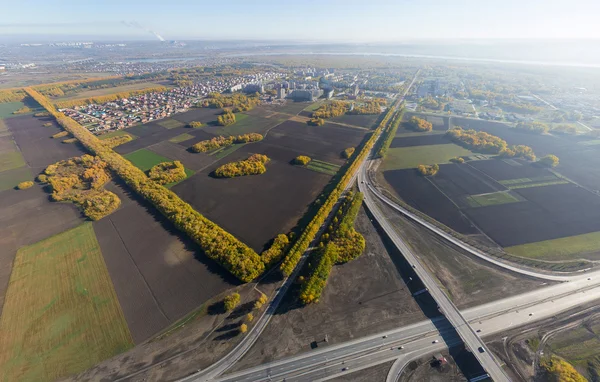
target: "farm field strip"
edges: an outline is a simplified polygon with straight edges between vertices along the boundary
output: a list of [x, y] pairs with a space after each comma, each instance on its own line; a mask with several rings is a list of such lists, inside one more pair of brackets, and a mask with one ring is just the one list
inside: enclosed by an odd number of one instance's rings
[[502, 180], [498, 181], [499, 183], [507, 186], [520, 184], [527, 183], [531, 183], [547, 181], [551, 181], [559, 178], [553, 175], [545, 175], [547, 176], [543, 176], [531, 178], [524, 178], [514, 179]]
[[170, 161], [170, 159], [163, 156], [157, 154], [147, 149], [141, 149], [125, 155], [122, 155], [137, 167], [143, 171], [148, 171], [154, 166], [160, 163]]
[[182, 133], [184, 134], [179, 135], [168, 140], [169, 142], [176, 143], [180, 143], [194, 138], [196, 137], [192, 135], [187, 133]]
[[325, 162], [318, 160], [312, 159], [305, 167], [309, 169], [317, 172], [321, 172], [330, 175], [335, 175], [340, 168], [341, 166], [336, 165], [331, 163]]
[[179, 121], [175, 119], [164, 119], [166, 120], [158, 121], [157, 124], [167, 129], [171, 129], [185, 126], [185, 123]]
[[124, 130], [118, 130], [97, 136], [100, 140], [104, 140], [110, 138], [119, 136], [123, 136], [127, 135], [134, 139], [138, 138], [137, 136], [128, 132]]
[[591, 146], [600, 145], [600, 139], [595, 139], [597, 140], [591, 140], [578, 142], [578, 144], [585, 146]]
[[507, 192], [499, 191], [501, 192], [490, 193], [486, 194], [474, 195], [467, 196], [467, 201], [471, 207], [483, 207], [493, 205], [513, 203], [521, 201], [516, 197]]
[[8, 118], [16, 116], [16, 115], [12, 113], [25, 106], [24, 102], [17, 101], [15, 102], [0, 103], [0, 120], [6, 118]]
[[245, 143], [242, 143], [238, 144], [234, 144], [226, 147], [222, 147], [217, 149], [212, 152], [209, 153], [209, 155], [213, 156], [217, 159], [221, 159], [239, 149], [245, 145]]
[[0, 345], [0, 372], [3, 380], [53, 380], [85, 369], [134, 345], [105, 264], [91, 223], [85, 223], [77, 227], [20, 249], [15, 259], [0, 323], [0, 329], [3, 339]]
[[507, 189], [508, 188], [512, 190], [528, 188], [537, 187], [542, 187], [556, 185], [569, 184], [570, 182], [560, 179], [553, 181], [541, 182], [525, 183], [513, 185], [507, 185]]
[[519, 245], [505, 248], [506, 251], [517, 256], [532, 258], [542, 258], [550, 260], [555, 260], [568, 259], [576, 254], [595, 253], [600, 252], [600, 232], [593, 232], [585, 234], [554, 239]]
[[451, 158], [462, 156], [469, 156], [473, 154], [472, 152], [452, 143], [448, 144], [428, 145], [408, 147], [390, 148], [387, 153], [382, 165], [382, 170], [384, 171], [414, 168], [421, 164], [431, 165], [436, 164], [448, 163]]
[[148, 89], [163, 86], [170, 87], [162, 83], [154, 82], [142, 82], [133, 84], [117, 86], [113, 87], [96, 89], [79, 92], [74, 93], [70, 95], [66, 95], [55, 98], [51, 98], [52, 102], [71, 101], [69, 100], [83, 99], [107, 95], [138, 90]]

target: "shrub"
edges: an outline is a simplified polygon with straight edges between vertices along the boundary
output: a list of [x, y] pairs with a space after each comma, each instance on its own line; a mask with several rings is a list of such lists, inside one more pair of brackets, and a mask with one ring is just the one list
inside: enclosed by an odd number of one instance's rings
[[116, 136], [105, 139], [102, 142], [106, 145], [111, 148], [118, 146], [133, 140], [133, 139], [130, 135], [126, 134], [124, 135]]
[[244, 334], [245, 333], [248, 331], [248, 326], [245, 324], [243, 323], [241, 324], [239, 329], [240, 333]]
[[289, 244], [289, 240], [287, 236], [288, 235], [280, 234], [274, 239], [273, 243], [269, 249], [265, 250], [261, 255], [262, 260], [265, 264], [266, 267], [270, 267], [282, 259], [287, 249]]
[[228, 163], [217, 168], [214, 173], [215, 177], [228, 178], [247, 175], [258, 175], [267, 171], [265, 165], [270, 159], [266, 155], [254, 154], [245, 160]]
[[324, 119], [320, 118], [311, 118], [308, 122], [307, 120], [307, 124], [313, 126], [323, 126], [325, 123]]
[[38, 175], [37, 180], [41, 183], [47, 183], [47, 175], [43, 174], [39, 174], [41, 175]]
[[226, 311], [231, 311], [237, 306], [238, 306], [241, 300], [241, 296], [237, 293], [233, 293], [230, 295], [226, 296], [223, 302], [224, 303], [224, 307]]
[[294, 164], [305, 166], [306, 165], [311, 161], [311, 158], [307, 156], [301, 155], [299, 156], [297, 156], [294, 160]]
[[77, 142], [77, 138], [69, 138], [64, 140], [60, 143], [68, 144], [71, 144]]
[[56, 139], [68, 136], [69, 134], [69, 132], [67, 131], [62, 131], [57, 133], [53, 135], [52, 134], [52, 138]]
[[[171, 191], [151, 180], [139, 169], [130, 162], [106, 146], [90, 132], [72, 119], [57, 111], [48, 99], [32, 88], [25, 88], [26, 92], [55, 117], [57, 122], [64, 128], [75, 136], [86, 148], [100, 157], [120, 177], [137, 193], [151, 204], [177, 227], [186, 234], [199, 245], [204, 254], [221, 265], [239, 279], [244, 282], [250, 282], [264, 271], [264, 265], [256, 252], [214, 223], [196, 211]], [[45, 174], [52, 170], [50, 165]]]
[[86, 216], [93, 220], [98, 220], [116, 210], [120, 205], [120, 199], [113, 193], [103, 189], [104, 185], [111, 179], [107, 169], [107, 163], [96, 157], [87, 154], [80, 157], [76, 157], [61, 161], [47, 167], [43, 174], [38, 176], [38, 180], [47, 182], [50, 186], [51, 196], [54, 201], [70, 201], [80, 206]]
[[226, 126], [234, 124], [236, 122], [236, 118], [234, 113], [229, 110], [226, 110], [222, 115], [218, 116], [217, 121], [218, 125], [222, 126]]
[[538, 134], [543, 134], [548, 132], [549, 131], [549, 127], [545, 124], [540, 122], [521, 122], [516, 125], [515, 128], [523, 131]]
[[43, 126], [46, 127], [52, 127], [53, 125], [53, 123], [51, 122], [46, 122], [48, 123], [44, 123]]
[[347, 148], [342, 152], [341, 156], [345, 159], [349, 159], [355, 151], [355, 148], [353, 147], [349, 147], [351, 148]]
[[13, 114], [17, 115], [18, 114], [24, 114], [28, 113], [32, 111], [29, 107], [23, 106], [25, 107], [22, 107], [12, 113]]
[[343, 115], [348, 111], [348, 103], [341, 101], [332, 101], [321, 106], [316, 110], [312, 114], [313, 119], [322, 119], [331, 118]]
[[248, 322], [252, 322], [254, 318], [253, 314], [252, 313], [248, 313], [246, 316], [246, 318]]
[[540, 363], [541, 368], [543, 369], [546, 375], [545, 380], [553, 382], [561, 382], [565, 381], [572, 382], [586, 382], [587, 380], [580, 374], [577, 371], [571, 364], [553, 355], [551, 358], [544, 360]]
[[424, 119], [419, 118], [415, 116], [414, 116], [410, 118], [408, 125], [412, 130], [419, 132], [427, 132], [432, 130], [432, 123], [431, 123]]
[[439, 170], [439, 165], [435, 164], [433, 165], [420, 165], [416, 168], [420, 174], [424, 176], [432, 176], [436, 175]]
[[450, 162], [454, 163], [461, 164], [465, 162], [464, 158], [460, 157], [455, 157], [450, 159]]
[[227, 137], [223, 136], [218, 136], [208, 140], [201, 141], [193, 145], [190, 149], [194, 152], [207, 152], [217, 148], [226, 147], [235, 144], [254, 142], [259, 141], [263, 139], [263, 135], [256, 133], [251, 133], [237, 136], [231, 136]]
[[149, 172], [149, 178], [162, 185], [175, 182], [182, 180], [186, 178], [185, 168], [180, 161], [174, 161], [172, 162], [163, 162], [156, 165], [151, 168]]
[[540, 165], [546, 167], [556, 167], [559, 163], [559, 159], [557, 156], [553, 155], [550, 154], [543, 157], [537, 162]]
[[202, 122], [198, 121], [193, 121], [189, 123], [189, 127], [192, 128], [199, 128], [203, 126]]
[[25, 181], [18, 184], [17, 187], [20, 190], [27, 189], [33, 186], [33, 181]]

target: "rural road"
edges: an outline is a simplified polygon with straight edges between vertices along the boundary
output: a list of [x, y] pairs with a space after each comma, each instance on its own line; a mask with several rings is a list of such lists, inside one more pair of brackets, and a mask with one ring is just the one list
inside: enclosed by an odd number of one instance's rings
[[361, 167], [358, 179], [359, 190], [364, 193], [364, 203], [382, 228], [403, 256], [411, 265], [413, 269], [425, 286], [438, 305], [441, 313], [445, 315], [448, 320], [453, 326], [463, 341], [466, 347], [470, 349], [481, 365], [494, 381], [501, 382], [509, 380], [499, 364], [482, 340], [446, 294], [440, 287], [437, 281], [421, 263], [419, 259], [400, 237], [375, 203], [370, 192], [373, 188], [369, 186], [366, 175], [367, 161]]
[[[408, 362], [462, 342], [445, 319], [441, 318], [425, 321], [309, 352], [219, 377], [217, 381], [280, 381], [323, 380], [339, 376], [390, 361], [400, 359], [390, 371], [396, 370], [401, 371]], [[551, 317], [559, 313], [596, 300], [600, 299], [600, 280], [588, 280], [584, 278], [576, 281], [556, 285], [464, 310], [463, 315], [475, 330], [480, 330], [479, 335], [485, 337], [516, 327]], [[435, 339], [440, 342], [434, 344]], [[398, 349], [399, 345], [405, 348]]]

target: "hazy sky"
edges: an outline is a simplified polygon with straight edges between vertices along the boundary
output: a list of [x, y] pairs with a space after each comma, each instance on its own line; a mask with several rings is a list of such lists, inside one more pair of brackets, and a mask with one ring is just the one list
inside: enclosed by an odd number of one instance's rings
[[109, 38], [153, 38], [146, 29], [155, 31], [168, 39], [255, 39], [317, 41], [399, 41], [411, 39], [465, 38], [600, 38], [600, 28], [596, 22], [600, 9], [600, 0], [359, 0], [234, 0], [212, 1], [196, 0], [190, 1], [170, 0], [166, 1], [146, 0], [27, 0], [11, 1], [5, 0], [0, 7], [0, 35], [21, 35], [44, 34], [84, 36], [105, 36]]

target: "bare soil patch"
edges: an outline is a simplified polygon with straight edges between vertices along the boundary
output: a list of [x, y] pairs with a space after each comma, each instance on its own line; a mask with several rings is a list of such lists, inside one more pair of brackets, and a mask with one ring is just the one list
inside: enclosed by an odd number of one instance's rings
[[[269, 146], [260, 143], [248, 144], [172, 188], [181, 198], [191, 204], [194, 208], [257, 251], [261, 251], [268, 242], [278, 234], [290, 231], [304, 214], [310, 204], [320, 193], [331, 177], [326, 175], [293, 166], [289, 163], [297, 154], [292, 152], [288, 159], [284, 153], [271, 157], [269, 153]], [[245, 159], [253, 153], [267, 154], [271, 159], [264, 174], [225, 179], [214, 178], [209, 175], [219, 166], [226, 163]]]
[[4, 122], [13, 136], [25, 160], [30, 167], [39, 171], [51, 164], [75, 156], [80, 156], [86, 152], [84, 148], [78, 143], [68, 144], [61, 143], [62, 139], [53, 139], [51, 136], [63, 130], [54, 123], [51, 127], [42, 126], [50, 120], [46, 118], [37, 118], [30, 115], [25, 115], [4, 120]]
[[[167, 141], [172, 138], [185, 133], [190, 133], [191, 128], [181, 127], [177, 127], [168, 129], [160, 127], [161, 130], [155, 132], [144, 136], [140, 136], [139, 138], [116, 147], [114, 150], [121, 154], [127, 154], [140, 149], [165, 141]], [[132, 132], [132, 134], [137, 135], [136, 133]], [[189, 141], [185, 143], [191, 144]], [[192, 135], [196, 135], [197, 133]]]
[[148, 147], [148, 149], [160, 155], [164, 156], [173, 160], [177, 160], [182, 162], [186, 168], [196, 171], [201, 169], [215, 161], [216, 159], [205, 153], [192, 153], [187, 150], [187, 148], [182, 145], [166, 141], [164, 141]]
[[369, 114], [361, 115], [349, 114], [345, 114], [338, 117], [330, 118], [329, 121], [333, 122], [337, 122], [346, 124], [365, 128], [370, 129], [374, 127], [376, 123], [380, 118], [381, 114]]
[[355, 223], [356, 230], [366, 238], [366, 250], [359, 258], [343, 265], [335, 266], [319, 303], [305, 306], [300, 304], [294, 291], [290, 291], [267, 327], [256, 343], [234, 368], [239, 370], [311, 350], [311, 342], [318, 341], [321, 345], [326, 334], [330, 345], [373, 334], [419, 321], [425, 319], [425, 315], [411, 294], [411, 289], [407, 286], [408, 278], [398, 270], [393, 257], [399, 256], [398, 252], [390, 253], [387, 246], [378, 234], [362, 208]]
[[414, 136], [402, 137], [397, 137], [393, 139], [390, 148], [403, 147], [409, 147], [416, 146], [429, 145], [448, 144], [453, 142], [444, 134], [431, 134], [427, 135]]
[[185, 237], [152, 207], [131, 194], [121, 186], [114, 184], [106, 188], [118, 195], [123, 203], [119, 210], [105, 218], [94, 223], [94, 228], [118, 297], [135, 343], [142, 342], [177, 320], [215, 295], [235, 285], [235, 281], [219, 267], [201, 253], [195, 244]]

